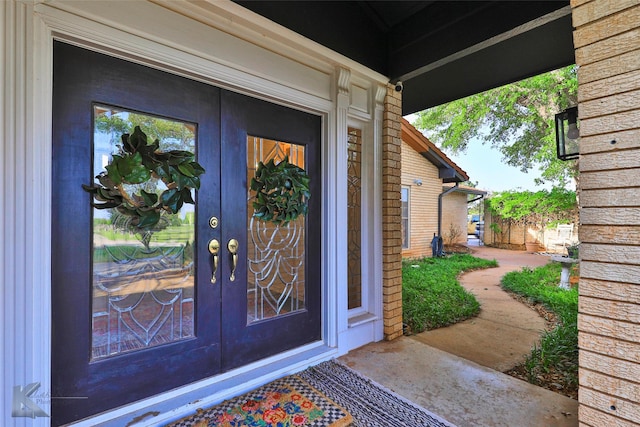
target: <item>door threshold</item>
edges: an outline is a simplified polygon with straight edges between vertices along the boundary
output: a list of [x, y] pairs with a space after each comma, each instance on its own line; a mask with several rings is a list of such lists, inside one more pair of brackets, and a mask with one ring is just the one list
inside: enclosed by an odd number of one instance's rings
[[324, 343], [318, 342], [253, 363], [249, 365], [154, 396], [77, 422], [69, 425], [80, 427], [99, 426], [103, 427], [140, 426], [158, 426], [177, 421], [194, 413], [198, 409], [213, 406], [230, 398], [235, 397], [276, 379], [302, 371], [308, 367], [336, 357], [338, 353], [337, 349], [326, 346]]

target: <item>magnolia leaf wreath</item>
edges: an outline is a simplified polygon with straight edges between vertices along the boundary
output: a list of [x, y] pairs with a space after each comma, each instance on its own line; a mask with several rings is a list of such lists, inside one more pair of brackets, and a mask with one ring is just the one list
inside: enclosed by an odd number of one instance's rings
[[[131, 224], [140, 229], [151, 229], [158, 223], [162, 213], [177, 213], [184, 203], [195, 204], [191, 194], [191, 189], [200, 189], [200, 177], [206, 171], [194, 159], [194, 154], [188, 151], [174, 150], [164, 152], [159, 150], [159, 139], [149, 144], [145, 133], [136, 125], [133, 134], [122, 134], [122, 145], [118, 153], [113, 155], [110, 163], [106, 166], [106, 170], [95, 176], [98, 182], [89, 186], [82, 184], [83, 189], [92, 194], [96, 202], [91, 205], [98, 209], [116, 209], [119, 213], [132, 217]], [[162, 181], [167, 188], [163, 191], [155, 190], [158, 179]]]
[[251, 190], [257, 192], [253, 203], [254, 217], [264, 221], [270, 221], [279, 225], [285, 225], [294, 220], [300, 215], [306, 215], [308, 208], [308, 200], [311, 196], [309, 186], [310, 179], [304, 170], [296, 165], [289, 162], [288, 157], [276, 164], [273, 159], [266, 163], [260, 162], [251, 181]]

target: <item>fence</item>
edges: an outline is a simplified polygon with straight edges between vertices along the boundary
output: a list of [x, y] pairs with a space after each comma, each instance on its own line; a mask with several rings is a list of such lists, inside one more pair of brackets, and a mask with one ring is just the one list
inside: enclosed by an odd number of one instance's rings
[[566, 253], [566, 247], [578, 242], [577, 229], [573, 224], [561, 224], [544, 227], [537, 226], [533, 224], [526, 224], [516, 223], [491, 214], [490, 210], [486, 210], [484, 220], [484, 232], [483, 241], [485, 245], [513, 250], [542, 251], [564, 254]]

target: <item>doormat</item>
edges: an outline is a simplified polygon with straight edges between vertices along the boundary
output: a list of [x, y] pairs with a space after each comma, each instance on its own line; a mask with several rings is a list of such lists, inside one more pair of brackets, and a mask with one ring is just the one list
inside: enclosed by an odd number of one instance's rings
[[438, 416], [400, 396], [388, 389], [337, 361], [328, 361], [307, 369], [297, 375], [344, 408], [353, 416], [353, 427], [455, 427], [454, 425]]
[[[311, 426], [358, 427], [455, 427], [454, 425], [436, 415], [396, 394], [337, 361], [328, 361], [291, 376], [285, 377], [244, 395], [225, 402], [209, 409], [200, 410], [194, 415], [170, 425], [172, 427], [230, 427], [253, 426], [276, 427]], [[263, 405], [262, 418], [255, 417], [251, 420], [242, 415], [246, 410]], [[292, 414], [297, 406], [301, 407], [301, 412]], [[284, 418], [288, 411], [292, 411], [291, 418]], [[308, 401], [306, 410], [301, 403]], [[314, 405], [317, 409], [311, 409], [310, 404]], [[322, 418], [318, 415], [323, 412]]]
[[345, 427], [351, 425], [352, 417], [346, 411], [296, 375], [292, 375], [272, 382], [242, 396], [226, 401], [221, 404], [208, 409], [198, 410], [196, 414], [169, 425], [173, 427], [238, 427], [245, 426], [268, 427]]

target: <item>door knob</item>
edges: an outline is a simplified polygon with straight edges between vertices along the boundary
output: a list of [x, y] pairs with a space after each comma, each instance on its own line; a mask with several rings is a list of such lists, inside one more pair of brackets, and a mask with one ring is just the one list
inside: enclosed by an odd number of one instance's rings
[[237, 253], [239, 242], [235, 239], [230, 239], [227, 246], [229, 252], [232, 256], [232, 268], [230, 277], [230, 281], [235, 281], [235, 272], [237, 265]]
[[211, 283], [216, 283], [216, 274], [218, 266], [218, 256], [220, 245], [217, 239], [210, 240], [208, 245], [208, 249], [212, 256], [213, 268], [211, 280]]

